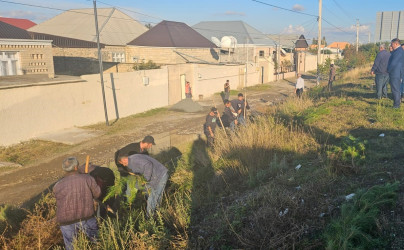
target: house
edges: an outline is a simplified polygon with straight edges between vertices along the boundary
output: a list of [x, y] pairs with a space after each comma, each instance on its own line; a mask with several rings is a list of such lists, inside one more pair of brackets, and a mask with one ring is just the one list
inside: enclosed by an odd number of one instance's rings
[[255, 70], [260, 71], [260, 83], [271, 81], [273, 80], [274, 70], [275, 65], [274, 60], [276, 57], [276, 42], [272, 39], [260, 31], [248, 24], [242, 21], [204, 21], [192, 26], [192, 27], [207, 39], [214, 41], [220, 46], [220, 53], [219, 55], [221, 63], [232, 63], [245, 64], [247, 61], [254, 64]]
[[[53, 54], [55, 58], [56, 72], [65, 74], [76, 75], [98, 73], [98, 61], [97, 40], [94, 22], [94, 13], [92, 8], [90, 9], [75, 9], [64, 12], [52, 18], [29, 29], [32, 33], [51, 36], [58, 37], [63, 41], [64, 46], [53, 46]], [[145, 26], [124, 13], [114, 8], [98, 8], [97, 11], [100, 36], [100, 41], [102, 49], [102, 58], [104, 65], [104, 71], [108, 72], [129, 71], [132, 69], [132, 65], [126, 64], [126, 44], [134, 39], [148, 30]]]
[[350, 46], [350, 43], [346, 42], [333, 42], [325, 48], [331, 51], [331, 53], [336, 54], [341, 54], [342, 52], [345, 48]]
[[146, 62], [150, 60], [158, 64], [175, 64], [192, 62], [203, 63], [217, 63], [219, 58], [218, 53], [217, 46], [197, 32], [192, 28], [186, 24], [181, 22], [166, 21], [162, 21], [152, 28], [138, 37], [128, 43], [126, 48], [127, 62], [132, 62], [137, 63]]
[[[71, 38], [86, 41], [93, 42], [97, 42], [94, 20], [94, 10], [91, 8], [87, 9], [75, 9], [64, 12], [29, 29], [29, 31], [39, 33]], [[98, 23], [100, 35], [100, 42], [107, 45], [124, 46], [129, 42], [135, 38], [148, 30], [145, 26], [124, 13], [114, 8], [97, 8], [98, 19]]]
[[295, 34], [268, 34], [267, 36], [277, 44], [281, 46], [281, 48], [286, 49], [294, 49], [296, 41], [298, 41], [299, 37], [299, 35]]
[[17, 27], [4, 22], [0, 21], [0, 76], [22, 75], [29, 74], [45, 74], [52, 79], [54, 76], [54, 68], [52, 52], [52, 40], [33, 40], [30, 35], [26, 30]]
[[26, 30], [36, 25], [37, 24], [27, 19], [11, 18], [4, 17], [0, 17], [0, 21], [11, 25], [19, 28], [22, 29]]

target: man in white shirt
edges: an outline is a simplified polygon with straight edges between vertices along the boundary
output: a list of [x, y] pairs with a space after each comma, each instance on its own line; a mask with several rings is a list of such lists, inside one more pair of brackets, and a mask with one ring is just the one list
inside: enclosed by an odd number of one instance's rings
[[302, 78], [300, 73], [296, 76], [298, 76], [296, 83], [295, 90], [295, 94], [296, 92], [297, 97], [301, 98], [304, 88], [304, 79]]

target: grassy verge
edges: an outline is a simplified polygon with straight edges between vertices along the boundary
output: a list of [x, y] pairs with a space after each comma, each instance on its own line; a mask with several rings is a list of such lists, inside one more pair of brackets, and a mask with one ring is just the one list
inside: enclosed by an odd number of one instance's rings
[[[24, 142], [13, 146], [7, 147], [0, 147], [0, 161], [13, 162], [22, 165], [26, 165], [53, 155], [62, 152], [71, 148], [72, 146], [67, 145], [60, 143], [48, 142], [50, 141], [31, 140], [33, 141]], [[4, 169], [0, 168], [0, 172]]]
[[162, 107], [164, 108], [158, 108], [154, 109], [141, 113], [122, 118], [116, 121], [110, 121], [110, 126], [106, 126], [105, 123], [98, 123], [93, 125], [87, 126], [84, 127], [84, 128], [97, 130], [104, 131], [108, 134], [112, 134], [127, 130], [134, 127], [138, 122], [139, 118], [150, 117], [156, 115], [160, 115], [165, 113], [168, 112], [168, 108]]
[[[221, 130], [217, 131], [214, 149], [207, 149], [203, 139], [196, 140], [183, 151], [181, 157], [177, 158], [179, 152], [167, 152], [159, 156], [161, 161], [166, 162], [170, 172], [170, 178], [160, 211], [155, 218], [145, 219], [143, 209], [122, 202], [118, 219], [100, 220], [100, 240], [93, 246], [82, 236], [76, 243], [76, 249], [208, 249], [277, 249], [281, 248], [316, 249], [347, 249], [353, 247], [360, 249], [388, 248], [390, 243], [381, 236], [389, 223], [379, 223], [380, 216], [386, 208], [396, 209], [396, 197], [400, 185], [394, 182], [404, 177], [401, 160], [404, 156], [404, 141], [402, 137], [404, 126], [404, 110], [392, 110], [392, 100], [377, 100], [371, 86], [374, 82], [363, 70], [349, 76], [349, 80], [338, 81], [331, 93], [322, 87], [315, 88], [302, 99], [290, 98], [278, 106], [269, 108], [266, 114], [251, 121], [247, 127], [241, 127], [234, 133], [224, 134]], [[3, 245], [11, 248], [28, 243], [46, 248], [62, 245], [57, 229], [48, 237], [40, 241], [30, 233], [33, 216], [23, 221], [20, 233], [3, 239]], [[346, 203], [345, 196], [356, 192], [355, 200]], [[40, 206], [53, 207], [54, 201], [49, 200]], [[53, 213], [40, 213], [47, 218]], [[42, 218], [36, 225], [44, 225]]]

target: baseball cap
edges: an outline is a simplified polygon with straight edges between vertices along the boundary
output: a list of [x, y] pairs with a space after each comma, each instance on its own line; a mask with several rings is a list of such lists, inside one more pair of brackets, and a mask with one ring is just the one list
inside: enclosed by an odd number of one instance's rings
[[145, 136], [143, 140], [142, 141], [142, 142], [147, 143], [151, 143], [152, 145], [156, 145], [153, 137], [149, 135], [148, 135], [146, 136]]
[[217, 108], [213, 107], [211, 108], [211, 112], [217, 113]]

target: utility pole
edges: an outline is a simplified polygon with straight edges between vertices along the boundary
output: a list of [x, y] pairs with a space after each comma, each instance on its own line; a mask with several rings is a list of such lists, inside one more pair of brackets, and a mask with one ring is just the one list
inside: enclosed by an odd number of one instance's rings
[[99, 62], [100, 76], [100, 80], [101, 84], [103, 101], [105, 117], [106, 122], [106, 126], [109, 126], [108, 116], [106, 102], [104, 86], [103, 71], [102, 57], [100, 45], [99, 33], [98, 24], [97, 9], [96, 4], [96, 0], [93, 0], [94, 11], [95, 21], [95, 25], [97, 41], [98, 55]]
[[368, 43], [372, 42], [371, 41], [371, 34], [369, 30], [368, 32]]
[[359, 19], [356, 19], [356, 51], [358, 54], [359, 46]]
[[321, 64], [321, 47], [322, 35], [321, 30], [322, 32], [322, 0], [319, 0], [319, 8], [318, 25], [318, 42], [317, 61], [317, 87], [320, 83], [320, 80], [319, 67]]

